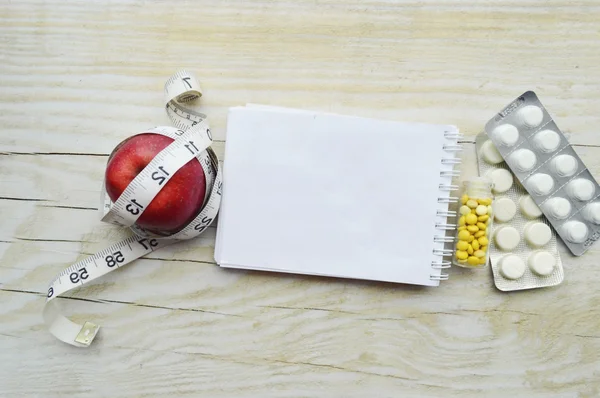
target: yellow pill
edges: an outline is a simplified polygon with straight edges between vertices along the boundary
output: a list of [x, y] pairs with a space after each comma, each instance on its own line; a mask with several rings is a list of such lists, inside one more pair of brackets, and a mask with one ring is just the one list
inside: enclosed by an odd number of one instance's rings
[[486, 253], [481, 250], [476, 250], [473, 255], [476, 257], [484, 257]]
[[488, 209], [487, 213], [490, 217], [493, 213], [493, 209], [491, 205], [488, 205], [487, 208]]
[[[471, 242], [475, 239], [474, 238], [473, 236], [469, 234], [468, 240], [467, 238], [466, 241], [470, 243]], [[468, 231], [467, 232], [468, 234]]]
[[486, 252], [487, 252], [488, 245], [482, 245], [484, 246], [480, 246], [480, 250]]
[[477, 201], [471, 199], [466, 202], [466, 206], [467, 206], [472, 209], [476, 208], [478, 205]]
[[489, 218], [490, 217], [486, 214], [478, 217], [478, 221], [483, 222], [487, 221]]
[[474, 236], [476, 238], [477, 238], [481, 237], [485, 235], [485, 231], [479, 231], [475, 233]]
[[459, 208], [459, 212], [461, 215], [465, 215], [470, 213], [471, 211], [471, 209], [465, 205], [464, 205]]
[[482, 199], [478, 199], [478, 203], [482, 205], [487, 206], [491, 204], [492, 202], [491, 198], [480, 198]]
[[479, 231], [479, 228], [475, 225], [470, 225], [468, 226], [467, 227], [467, 231], [468, 231], [474, 234], [475, 233]]
[[487, 260], [485, 256], [484, 257], [480, 257], [479, 259], [480, 261], [480, 265], [484, 265], [486, 264], [486, 260]]
[[472, 246], [470, 245], [469, 245], [466, 251], [469, 255], [472, 255], [474, 252], [474, 250]]
[[472, 225], [477, 223], [477, 216], [473, 214], [469, 214], [465, 216], [465, 220], [467, 224]]
[[480, 216], [487, 214], [487, 206], [482, 205], [478, 205], [476, 208], [476, 214]]
[[466, 251], [459, 250], [457, 251], [456, 252], [456, 257], [459, 259], [463, 259], [461, 260], [467, 259], [469, 255]]
[[466, 230], [466, 226], [460, 226], [458, 229], [459, 232], [463, 230]]
[[469, 238], [473, 238], [473, 237], [468, 231], [464, 230], [463, 230], [458, 233], [458, 239], [461, 240], [465, 241], [469, 241]]
[[480, 262], [479, 258], [474, 256], [470, 256], [469, 258], [468, 256], [467, 263], [470, 265], [479, 265], [480, 263]]
[[476, 251], [479, 250], [480, 246], [478, 240], [474, 239], [472, 243], [471, 244], [472, 248]]
[[465, 225], [466, 219], [465, 221], [465, 216], [461, 216], [458, 221], [458, 226], [462, 226]]
[[471, 209], [470, 213], [471, 211], [471, 214], [475, 214], [476, 216], [476, 209]]
[[485, 231], [487, 227], [485, 226], [487, 225], [481, 222], [479, 222], [475, 225], [477, 226], [479, 230], [484, 231]]
[[458, 258], [458, 262], [461, 263], [465, 263], [468, 261], [465, 259], [461, 259], [463, 260], [459, 259]]
[[[478, 237], [478, 241], [481, 246], [486, 246], [489, 242], [488, 238], [484, 236], [483, 236], [479, 238]], [[471, 236], [470, 234], [469, 236]]]
[[469, 245], [466, 241], [461, 241], [463, 240], [459, 241], [458, 241], [456, 246], [458, 250], [465, 251], [466, 251]]
[[469, 199], [468, 195], [464, 194], [461, 198], [461, 204], [466, 204]]

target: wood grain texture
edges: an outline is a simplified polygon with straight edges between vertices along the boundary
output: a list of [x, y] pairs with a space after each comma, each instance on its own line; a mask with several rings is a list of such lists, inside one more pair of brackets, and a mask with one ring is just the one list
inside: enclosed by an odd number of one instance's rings
[[196, 72], [204, 88], [201, 110], [209, 115], [216, 138], [215, 149], [222, 158], [227, 108], [252, 102], [408, 121], [457, 124], [467, 136], [463, 177], [476, 174], [472, 140], [491, 116], [521, 92], [535, 89], [595, 176], [600, 174], [600, 5], [595, 1], [482, 1], [467, 5], [459, 0], [381, 1], [370, 0], [171, 2], [130, 1], [111, 3], [48, 0], [0, 3], [0, 363], [0, 396], [53, 396], [366, 397], [506, 397], [600, 397], [600, 267], [600, 248], [576, 259], [560, 244], [566, 279], [559, 287], [506, 294], [494, 289], [491, 273], [452, 269], [450, 280], [434, 290], [404, 285], [220, 269], [213, 262], [214, 227], [196, 240], [167, 247], [60, 300], [76, 320], [92, 319], [104, 326], [94, 345], [85, 351], [58, 343], [44, 328], [40, 314], [48, 281], [64, 267], [124, 237], [128, 232], [99, 222], [97, 211], [100, 185], [108, 154], [125, 136], [168, 121], [162, 106], [162, 83], [172, 72], [185, 67]]

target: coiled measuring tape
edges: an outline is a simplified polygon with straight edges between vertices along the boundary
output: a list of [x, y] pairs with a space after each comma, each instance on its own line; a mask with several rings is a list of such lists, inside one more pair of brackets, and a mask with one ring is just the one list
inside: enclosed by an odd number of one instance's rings
[[[191, 239], [203, 233], [214, 220], [218, 212], [221, 200], [222, 184], [222, 172], [216, 155], [210, 147], [212, 140], [210, 129], [205, 115], [186, 108], [183, 104], [196, 99], [202, 95], [199, 83], [193, 75], [186, 71], [179, 71], [165, 83], [165, 108], [175, 127], [160, 126], [140, 133], [155, 133], [175, 139], [171, 144], [155, 156], [153, 160], [135, 177], [117, 200], [113, 204], [102, 185], [102, 221], [129, 228], [133, 231], [133, 235], [63, 270], [50, 284], [43, 312], [43, 318], [51, 333], [61, 341], [79, 347], [88, 347], [98, 332], [100, 326], [88, 321], [83, 324], [74, 323], [63, 315], [55, 299], [139, 258], [156, 250], [181, 240]], [[190, 223], [177, 233], [167, 236], [157, 235], [134, 224], [158, 193], [178, 170], [194, 158], [201, 163], [206, 180], [206, 192], [204, 202], [198, 215]]]

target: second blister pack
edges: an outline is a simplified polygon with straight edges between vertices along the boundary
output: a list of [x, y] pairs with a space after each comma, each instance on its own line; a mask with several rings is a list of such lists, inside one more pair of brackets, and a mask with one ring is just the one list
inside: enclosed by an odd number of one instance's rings
[[499, 156], [504, 159], [509, 167], [528, 192], [573, 254], [577, 256], [581, 255], [600, 238], [600, 187], [538, 98], [535, 93], [529, 91], [517, 98], [486, 124], [485, 131], [498, 150]]
[[558, 285], [564, 280], [564, 273], [561, 259], [557, 249], [556, 234], [532, 198], [513, 176], [494, 144], [483, 132], [476, 137], [476, 146], [479, 175], [488, 178], [492, 181], [495, 198], [492, 211], [494, 220], [489, 247], [489, 257], [496, 287], [500, 290], [507, 291], [528, 289]]

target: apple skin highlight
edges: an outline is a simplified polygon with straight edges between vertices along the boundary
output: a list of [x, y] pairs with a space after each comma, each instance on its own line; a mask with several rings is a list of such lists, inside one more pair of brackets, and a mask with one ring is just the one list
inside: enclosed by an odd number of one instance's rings
[[[206, 192], [206, 181], [204, 172], [198, 160], [194, 158], [177, 171], [153, 199], [136, 222], [138, 226], [154, 232], [171, 234], [185, 227], [198, 213], [202, 206]], [[105, 174], [105, 186], [110, 199], [115, 202], [131, 182], [152, 160], [157, 154], [171, 144], [174, 140], [168, 137], [152, 133], [142, 133], [126, 140], [116, 147], [108, 162]]]

